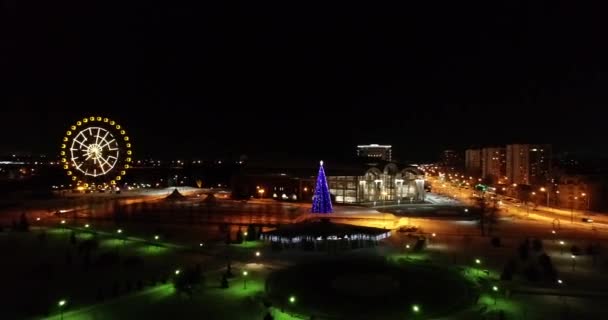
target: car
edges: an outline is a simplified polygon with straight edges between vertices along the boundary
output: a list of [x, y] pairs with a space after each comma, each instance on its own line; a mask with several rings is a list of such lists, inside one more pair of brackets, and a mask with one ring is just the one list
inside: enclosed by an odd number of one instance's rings
[[582, 218], [581, 220], [582, 222], [591, 223], [593, 222], [593, 219], [589, 218]]

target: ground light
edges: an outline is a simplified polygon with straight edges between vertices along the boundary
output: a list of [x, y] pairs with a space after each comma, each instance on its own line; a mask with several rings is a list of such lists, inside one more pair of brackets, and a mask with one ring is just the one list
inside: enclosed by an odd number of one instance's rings
[[155, 235], [154, 238], [155, 240], [159, 240], [159, 236], [157, 235]]
[[499, 289], [498, 286], [494, 285], [492, 288], [492, 289], [494, 293], [494, 305], [496, 305], [496, 301], [497, 299], [496, 295], [497, 295]]
[[420, 308], [419, 305], [415, 304], [413, 305], [412, 306], [412, 310], [414, 313], [418, 313], [420, 312]]
[[121, 234], [123, 232], [122, 229], [118, 229], [117, 232], [119, 234]]
[[61, 220], [61, 224], [65, 224], [67, 222], [65, 220]]
[[245, 271], [243, 271], [243, 274], [242, 272], [244, 282], [243, 289], [246, 289], [247, 281], [247, 277], [248, 273], [245, 269]]
[[563, 282], [560, 278], [559, 280], [558, 278], [557, 283], [561, 285], [562, 283], [563, 285]]
[[[478, 267], [480, 266], [482, 262], [481, 259], [477, 258], [476, 260], [475, 258], [475, 263]], [[480, 272], [479, 268], [475, 269], [477, 270], [477, 273], [479, 276]]]
[[89, 228], [91, 226], [89, 224], [85, 224], [84, 226], [85, 228]]
[[260, 251], [256, 251], [255, 255], [257, 256], [255, 257], [260, 257], [261, 253], [260, 255]]
[[572, 263], [572, 271], [575, 271], [576, 263], [576, 257], [575, 255], [571, 255]]
[[60, 309], [60, 319], [64, 320], [63, 319], [63, 311], [67, 303], [68, 302], [64, 299], [63, 299], [58, 302], [58, 306]]
[[174, 275], [179, 275], [181, 271], [178, 269], [176, 269], [174, 273], [176, 274]]
[[199, 247], [203, 247], [205, 245], [202, 243], [203, 242], [199, 243]]

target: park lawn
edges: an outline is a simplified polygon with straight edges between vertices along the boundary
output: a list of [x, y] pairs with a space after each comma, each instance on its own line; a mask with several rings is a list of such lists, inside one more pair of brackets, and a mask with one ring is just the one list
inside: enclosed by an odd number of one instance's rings
[[[190, 298], [183, 294], [178, 294], [174, 289], [172, 284], [161, 285], [136, 293], [106, 302], [72, 310], [65, 310], [64, 320], [115, 319], [189, 319], [193, 318], [208, 319], [235, 319], [239, 320], [262, 319], [267, 311], [258, 298], [264, 293], [265, 272], [252, 272], [248, 274], [246, 290], [240, 270], [234, 269], [235, 277], [230, 280], [230, 286], [227, 290], [219, 288], [219, 280], [222, 274], [218, 271], [205, 274], [206, 281], [204, 287]], [[288, 320], [295, 319], [278, 311], [273, 311], [278, 316], [274, 319]], [[48, 320], [59, 320], [60, 316], [56, 314]]]
[[[7, 259], [3, 259], [3, 271], [11, 277], [5, 277], [3, 284], [4, 289], [1, 297], [8, 307], [2, 311], [8, 319], [21, 319], [29, 317], [39, 317], [48, 312], [57, 312], [57, 302], [62, 299], [68, 300], [71, 307], [85, 306], [96, 302], [100, 298], [107, 299], [112, 297], [116, 286], [119, 294], [124, 294], [129, 286], [133, 292], [139, 282], [144, 286], [168, 277], [176, 267], [186, 267], [202, 261], [194, 255], [182, 254], [171, 248], [148, 245], [144, 242], [115, 240], [103, 235], [98, 235], [100, 247], [92, 252], [89, 267], [85, 268], [84, 255], [78, 254], [78, 243], [93, 237], [90, 232], [77, 233], [77, 244], [73, 245], [70, 240], [71, 230], [53, 228], [46, 230], [44, 241], [39, 238], [46, 229], [34, 228], [28, 233], [4, 233], [0, 239], [0, 250], [6, 253]], [[118, 253], [121, 262], [103, 266], [95, 265], [101, 253]], [[135, 257], [143, 263], [126, 265], [123, 260], [127, 257]], [[69, 264], [68, 255], [72, 256]]]

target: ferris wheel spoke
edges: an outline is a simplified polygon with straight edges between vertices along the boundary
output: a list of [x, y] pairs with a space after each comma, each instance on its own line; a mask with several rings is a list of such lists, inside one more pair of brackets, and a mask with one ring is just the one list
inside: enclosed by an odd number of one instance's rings
[[108, 141], [104, 144], [100, 146], [100, 150], [101, 148], [102, 150], [111, 143], [115, 141], [115, 139], [111, 139], [113, 140]]
[[[107, 165], [111, 169], [112, 167], [106, 159], [102, 158], [100, 158], [100, 167], [103, 171], [104, 170], [104, 173], [106, 172], [103, 167], [103, 165]], [[103, 164], [102, 162], [103, 160]], [[108, 170], [109, 172], [109, 169]]]
[[98, 143], [100, 136], [100, 132], [101, 128], [97, 128], [97, 133], [96, 137], [95, 144], [99, 144]]
[[[86, 149], [89, 147], [82, 142], [77, 140], [75, 140], [73, 141], [79, 144]], [[86, 142], [86, 139], [85, 140]]]

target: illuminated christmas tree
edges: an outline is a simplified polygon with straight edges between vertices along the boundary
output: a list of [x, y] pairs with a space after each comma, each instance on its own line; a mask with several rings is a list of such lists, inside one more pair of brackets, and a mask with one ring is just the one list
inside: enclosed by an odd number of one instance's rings
[[311, 213], [329, 213], [333, 212], [330, 194], [325, 174], [323, 167], [323, 161], [321, 161], [316, 184], [313, 200], [312, 208]]

